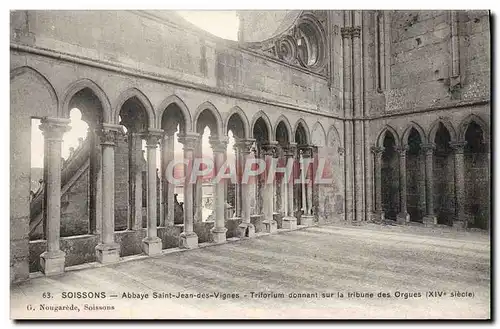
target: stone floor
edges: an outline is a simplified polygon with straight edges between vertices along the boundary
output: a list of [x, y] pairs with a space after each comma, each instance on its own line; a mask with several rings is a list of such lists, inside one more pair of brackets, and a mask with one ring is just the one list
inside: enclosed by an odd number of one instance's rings
[[[39, 277], [11, 287], [11, 318], [337, 318], [490, 318], [490, 243], [488, 235], [480, 232], [461, 232], [409, 227], [394, 227], [369, 224], [361, 226], [322, 226], [263, 236], [250, 240], [240, 240], [221, 245], [163, 255], [153, 258], [141, 257], [135, 260], [102, 267], [73, 270], [56, 277]], [[62, 298], [64, 292], [105, 292], [106, 297], [98, 299], [74, 299]], [[176, 295], [180, 293], [195, 293], [193, 298], [152, 298], [155, 292]], [[81, 311], [41, 310], [41, 304], [48, 306], [77, 306]], [[112, 306], [115, 310], [85, 310], [84, 305]], [[123, 298], [123, 293], [148, 294], [146, 299]], [[452, 292], [456, 291], [472, 293], [474, 297], [452, 297]], [[445, 292], [442, 297], [427, 296], [428, 291]], [[310, 294], [300, 298], [290, 298], [289, 293]], [[260, 292], [271, 294], [272, 298], [263, 298]], [[378, 297], [379, 293], [391, 294], [389, 298]], [[358, 293], [358, 297], [349, 297], [347, 293]], [[43, 299], [44, 293], [50, 293], [51, 297]], [[373, 297], [360, 297], [373, 292]], [[397, 292], [409, 294], [400, 296], [396, 298]], [[28, 311], [28, 304], [34, 309]], [[332, 297], [322, 296], [331, 293]]]

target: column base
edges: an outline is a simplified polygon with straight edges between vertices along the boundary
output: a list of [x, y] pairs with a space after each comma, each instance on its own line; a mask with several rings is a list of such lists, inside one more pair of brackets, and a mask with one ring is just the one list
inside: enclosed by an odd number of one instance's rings
[[454, 221], [453, 222], [453, 227], [456, 228], [461, 229], [465, 229], [467, 226], [467, 222], [462, 220], [456, 220]]
[[211, 238], [214, 243], [225, 243], [226, 241], [226, 232], [228, 231], [227, 228], [220, 228], [214, 227], [210, 230], [211, 234]]
[[376, 222], [381, 222], [385, 220], [385, 213], [382, 211], [376, 211], [371, 213], [371, 221]]
[[242, 238], [246, 237], [251, 238], [255, 237], [255, 226], [251, 223], [241, 223], [238, 227], [238, 229], [239, 237]]
[[297, 229], [297, 219], [294, 217], [290, 217], [286, 216], [288, 217], [283, 217], [282, 222], [282, 228], [284, 229], [288, 229], [293, 230]]
[[407, 213], [398, 213], [396, 218], [396, 222], [403, 225], [409, 222], [410, 222], [410, 215]]
[[426, 226], [432, 226], [437, 225], [437, 216], [433, 215], [427, 215], [423, 217], [423, 224]]
[[310, 226], [312, 226], [314, 223], [314, 216], [308, 215], [305, 215], [301, 216], [301, 225]]
[[65, 253], [60, 250], [53, 252], [47, 252], [49, 251], [43, 252], [40, 256], [40, 261], [41, 271], [46, 275], [54, 275], [64, 273], [65, 257]]
[[142, 249], [145, 254], [151, 256], [161, 254], [162, 250], [162, 241], [160, 238], [156, 237], [147, 237], [142, 240]]
[[196, 233], [194, 232], [187, 233], [183, 231], [180, 235], [179, 242], [179, 247], [185, 249], [193, 249], [198, 248], [198, 237]]
[[277, 222], [273, 220], [267, 220], [263, 221], [263, 223], [265, 226], [265, 231], [268, 233], [276, 233], [277, 231]]
[[104, 264], [117, 262], [119, 261], [120, 245], [116, 243], [111, 244], [107, 244], [99, 243], [95, 248], [97, 261]]

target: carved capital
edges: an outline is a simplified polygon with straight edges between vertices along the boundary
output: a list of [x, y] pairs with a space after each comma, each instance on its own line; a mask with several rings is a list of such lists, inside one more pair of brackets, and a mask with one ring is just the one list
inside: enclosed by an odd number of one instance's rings
[[277, 147], [276, 142], [270, 142], [270, 143], [262, 145], [262, 148], [264, 156], [270, 156], [275, 157], [277, 153]]
[[289, 158], [294, 157], [296, 152], [296, 148], [297, 148], [295, 143], [291, 143], [285, 147], [284, 150], [284, 155]]
[[72, 129], [67, 125], [70, 123], [70, 119], [54, 118], [44, 117], [46, 118], [41, 119], [41, 125], [39, 125], [40, 130], [42, 131], [44, 136], [46, 140], [61, 141], [64, 133]]
[[99, 132], [99, 140], [101, 145], [115, 146], [117, 139], [117, 135], [119, 131], [122, 131], [122, 126], [118, 125], [110, 124], [103, 123], [101, 129], [97, 132]]
[[214, 153], [223, 153], [227, 151], [227, 145], [228, 143], [227, 138], [220, 138], [216, 137], [214, 138], [210, 137], [209, 140], [209, 142], [211, 146]]
[[197, 145], [201, 142], [200, 139], [200, 135], [196, 133], [186, 133], [178, 136], [178, 139], [179, 143], [183, 144], [184, 151], [189, 150], [194, 151]]
[[394, 149], [400, 154], [401, 158], [402, 157], [406, 156], [407, 150], [408, 152], [408, 148], [405, 144], [404, 146], [399, 146]]
[[422, 143], [421, 148], [425, 153], [427, 155], [432, 155], [436, 147], [434, 143], [426, 143], [428, 144], [423, 144]]
[[359, 26], [355, 26], [357, 27], [352, 27], [351, 32], [351, 37], [354, 38], [359, 38], [361, 33], [361, 27]]
[[453, 149], [455, 153], [462, 154], [464, 153], [464, 149], [467, 143], [465, 142], [450, 142], [449, 144], [452, 149]]
[[303, 157], [304, 158], [308, 158], [312, 157], [312, 152], [313, 150], [311, 146], [307, 145], [308, 146], [301, 146], [299, 149], [299, 151]]
[[163, 130], [157, 129], [148, 129], [148, 131], [144, 132], [142, 136], [146, 141], [146, 147], [151, 148], [156, 148], [160, 140], [162, 139], [163, 135]]
[[247, 155], [251, 153], [252, 151], [252, 147], [254, 144], [255, 143], [255, 139], [237, 139], [234, 145], [242, 154]]
[[343, 156], [345, 153], [345, 148], [341, 147], [338, 147], [338, 151], [339, 155]]
[[341, 30], [341, 34], [342, 38], [350, 38], [352, 34], [352, 28], [350, 27], [342, 27]]

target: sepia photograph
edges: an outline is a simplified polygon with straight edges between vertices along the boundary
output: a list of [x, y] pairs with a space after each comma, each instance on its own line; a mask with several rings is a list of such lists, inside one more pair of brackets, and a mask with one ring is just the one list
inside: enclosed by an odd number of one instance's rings
[[9, 171], [10, 252], [10, 320], [89, 319], [378, 320], [492, 320], [491, 298], [492, 168], [492, 13], [488, 10], [299, 9], [285, 10], [228, 10], [102, 9], [10, 9], [9, 68], [10, 72]]

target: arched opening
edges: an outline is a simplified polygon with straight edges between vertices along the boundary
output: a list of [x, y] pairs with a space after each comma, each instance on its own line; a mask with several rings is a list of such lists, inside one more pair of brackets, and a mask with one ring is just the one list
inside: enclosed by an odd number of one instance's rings
[[[124, 126], [124, 130], [117, 134], [117, 138], [115, 150], [115, 230], [136, 229], [147, 226], [147, 162], [145, 158], [145, 142], [143, 134], [147, 131], [148, 125], [148, 114], [142, 103], [135, 95], [124, 102], [120, 109], [119, 116], [120, 121], [119, 124]], [[156, 208], [159, 214], [160, 206]], [[159, 178], [157, 180], [159, 184]]]
[[490, 184], [489, 165], [489, 160], [487, 146], [485, 143], [484, 132], [480, 125], [473, 121], [468, 124], [465, 134], [465, 138], [466, 144], [464, 152], [465, 186], [465, 212], [469, 227], [485, 229], [489, 229], [490, 212], [489, 205], [490, 195], [489, 188]]
[[423, 217], [425, 214], [425, 155], [422, 151], [422, 140], [418, 131], [412, 127], [408, 136], [408, 141], [407, 139], [408, 146], [406, 163], [407, 193], [407, 210], [410, 215], [411, 221], [422, 222]]
[[227, 154], [228, 164], [235, 167], [237, 174], [237, 178], [236, 182], [228, 182], [226, 199], [228, 203], [228, 217], [237, 217], [241, 218], [242, 214], [242, 204], [241, 200], [243, 196], [241, 190], [239, 183], [244, 164], [242, 159], [242, 155], [237, 147], [235, 143], [240, 139], [244, 139], [246, 135], [245, 126], [243, 120], [239, 114], [233, 113], [229, 118], [227, 127], [228, 133], [228, 142], [226, 154]]
[[[213, 169], [212, 172], [202, 177], [197, 177], [197, 180], [193, 187], [194, 203], [194, 223], [198, 222], [215, 221], [215, 187], [212, 181], [212, 179], [215, 172]], [[200, 135], [201, 141], [195, 150], [195, 158], [210, 158], [214, 161], [213, 151], [209, 141], [212, 139], [217, 139], [219, 135], [218, 128], [217, 119], [214, 113], [208, 109], [204, 109], [200, 114], [196, 122], [196, 132]], [[201, 161], [199, 170], [205, 170], [207, 165]]]
[[[281, 120], [276, 127], [276, 135], [275, 137], [278, 144], [277, 154], [278, 158], [278, 167], [285, 167], [287, 160], [285, 156], [285, 148], [289, 146], [290, 142], [289, 131], [286, 124]], [[287, 192], [286, 189], [286, 185], [284, 182], [284, 177], [285, 177], [283, 173], [276, 173], [276, 189], [274, 194], [275, 196], [275, 208], [276, 212], [282, 215], [286, 214], [286, 196]]]
[[396, 220], [397, 213], [399, 212], [399, 159], [395, 148], [396, 144], [395, 136], [390, 131], [386, 131], [383, 143], [384, 150], [382, 154], [381, 178], [382, 208], [385, 214], [385, 218]]
[[455, 187], [454, 183], [455, 179], [454, 166], [454, 159], [452, 155], [452, 149], [450, 145], [451, 136], [447, 128], [440, 122], [434, 140], [436, 147], [434, 154], [433, 176], [434, 178], [434, 202], [438, 224], [452, 225], [455, 214]]
[[[160, 217], [160, 226], [168, 225], [183, 224], [184, 220], [183, 209], [184, 199], [183, 184], [178, 184], [173, 180], [169, 180], [168, 177], [172, 177], [177, 179], [184, 176], [184, 166], [182, 163], [184, 156], [182, 144], [178, 142], [178, 135], [186, 132], [186, 119], [179, 105], [175, 103], [171, 103], [165, 109], [161, 118], [161, 129], [165, 132], [163, 140], [161, 144], [161, 169], [162, 175], [161, 179], [162, 183], [162, 199], [163, 217]], [[168, 165], [171, 161], [175, 161], [176, 165], [171, 168], [171, 172], [167, 172]]]

